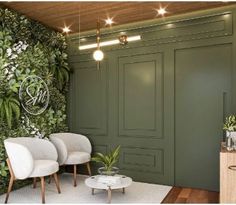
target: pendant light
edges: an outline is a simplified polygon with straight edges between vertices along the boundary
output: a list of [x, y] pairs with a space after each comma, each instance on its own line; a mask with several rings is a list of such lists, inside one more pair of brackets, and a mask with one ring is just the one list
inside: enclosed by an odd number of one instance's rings
[[99, 62], [103, 60], [104, 56], [104, 55], [100, 48], [100, 23], [98, 19], [97, 23], [96, 38], [97, 48], [93, 53], [93, 57], [95, 60], [95, 61]]

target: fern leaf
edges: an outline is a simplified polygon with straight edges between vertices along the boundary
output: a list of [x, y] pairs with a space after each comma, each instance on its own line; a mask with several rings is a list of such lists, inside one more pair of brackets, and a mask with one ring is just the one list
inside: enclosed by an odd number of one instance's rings
[[20, 106], [20, 102], [16, 99], [12, 97], [10, 100], [12, 102], [19, 106]]
[[1, 108], [3, 103], [3, 99], [1, 97], [0, 102], [0, 110]]
[[14, 103], [9, 104], [11, 105], [12, 110], [15, 115], [17, 120], [19, 119], [20, 115], [20, 109], [18, 105]]
[[9, 104], [8, 101], [5, 101], [4, 103], [5, 115], [7, 123], [9, 128], [11, 128], [11, 117], [9, 108]]

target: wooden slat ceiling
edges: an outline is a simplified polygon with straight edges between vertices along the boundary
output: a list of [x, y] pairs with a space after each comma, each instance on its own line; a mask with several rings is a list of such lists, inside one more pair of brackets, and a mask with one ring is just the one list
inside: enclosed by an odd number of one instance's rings
[[[114, 25], [119, 25], [157, 18], [162, 18], [157, 15], [156, 9], [160, 7], [165, 7], [168, 12], [165, 16], [170, 16], [200, 10], [208, 9], [222, 6], [226, 6], [233, 3], [217, 2], [2, 2], [1, 5], [8, 8], [15, 10], [56, 30], [61, 31], [64, 25], [70, 25], [73, 33], [91, 30], [96, 28], [96, 22], [98, 18], [102, 20], [106, 19], [108, 17], [113, 17], [113, 19], [116, 23]], [[79, 15], [80, 17], [80, 25], [79, 22]], [[103, 26], [103, 27], [105, 23], [103, 20]]]

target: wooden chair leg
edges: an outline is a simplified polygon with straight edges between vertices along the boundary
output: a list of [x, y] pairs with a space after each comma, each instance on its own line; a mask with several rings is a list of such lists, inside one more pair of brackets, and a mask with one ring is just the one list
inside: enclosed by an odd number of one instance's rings
[[7, 158], [6, 160], [10, 174], [10, 179], [8, 188], [5, 200], [5, 203], [9, 202], [8, 201], [9, 195], [11, 191], [13, 184], [13, 183], [15, 179], [15, 178], [12, 167], [11, 166], [10, 160]]
[[52, 180], [52, 175], [50, 175], [49, 178], [48, 184], [50, 184]]
[[88, 161], [86, 164], [89, 175], [91, 176], [91, 172], [90, 163]]
[[77, 185], [76, 179], [77, 175], [77, 167], [78, 166], [74, 165], [74, 177], [73, 175], [74, 179], [74, 187], [78, 186]]
[[55, 173], [53, 174], [55, 183], [59, 194], [61, 193], [59, 182], [58, 178], [57, 173]]
[[9, 196], [10, 193], [13, 185], [14, 179], [13, 175], [12, 177], [11, 175], [8, 188], [5, 200], [5, 204], [7, 204]]
[[40, 177], [41, 181], [41, 189], [42, 201], [43, 205], [45, 202], [45, 182], [44, 177]]
[[35, 189], [37, 185], [37, 178], [35, 178], [37, 177], [33, 178], [33, 188]]

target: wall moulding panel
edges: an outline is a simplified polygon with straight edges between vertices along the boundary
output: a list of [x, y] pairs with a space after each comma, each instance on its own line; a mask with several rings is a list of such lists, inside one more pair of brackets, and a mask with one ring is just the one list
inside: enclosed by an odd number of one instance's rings
[[108, 145], [106, 145], [96, 144], [98, 145], [94, 145], [93, 148], [93, 153], [99, 152], [102, 153], [107, 153], [108, 151]]
[[[190, 186], [193, 184], [199, 188], [211, 189], [218, 190], [219, 182], [219, 161], [218, 157], [219, 153], [219, 145], [223, 138], [223, 133], [222, 126], [224, 117], [231, 113], [232, 109], [231, 104], [232, 94], [232, 85], [231, 76], [233, 68], [232, 65], [232, 44], [225, 43], [212, 45], [193, 47], [188, 47], [175, 50], [175, 125], [176, 173], [176, 183], [182, 186]], [[190, 152], [188, 147], [181, 144], [188, 142], [195, 145], [191, 147], [192, 157], [187, 156]], [[206, 150], [211, 150], [211, 154], [199, 153], [199, 148]], [[199, 174], [198, 178], [193, 178], [191, 173], [193, 169]], [[206, 165], [210, 168], [206, 172]], [[186, 118], [188, 122], [186, 127]]]
[[[119, 136], [142, 137], [147, 137], [162, 138], [163, 136], [163, 66], [162, 61], [163, 57], [163, 53], [156, 53], [152, 54], [144, 54], [134, 55], [127, 57], [119, 57], [119, 69], [118, 71], [119, 75]], [[139, 92], [134, 92], [137, 88]]]
[[[107, 93], [108, 89], [107, 78], [107, 63], [105, 62], [101, 63], [99, 71], [95, 62], [93, 61], [89, 61], [85, 63], [76, 63], [72, 65], [74, 71], [75, 79], [80, 83], [75, 87], [75, 93], [74, 93], [76, 108], [75, 106], [76, 111], [71, 114], [75, 116], [74, 118], [76, 123], [78, 123], [78, 127], [81, 132], [85, 134], [98, 135], [102, 136], [107, 135], [107, 123], [108, 118], [107, 113], [108, 113], [107, 109]], [[75, 114], [79, 111], [79, 115]]]
[[164, 174], [164, 151], [161, 149], [154, 149], [139, 147], [127, 147], [123, 146], [121, 150], [119, 165], [120, 168], [126, 170], [132, 171], [133, 170], [141, 172], [149, 172], [161, 174]]
[[[228, 36], [232, 35], [233, 22], [232, 19], [232, 12], [227, 11], [221, 13], [203, 16], [199, 17], [173, 21], [159, 24], [160, 25], [149, 25], [133, 29], [125, 29], [123, 30], [128, 36], [141, 35], [142, 41], [132, 42], [127, 47], [136, 47], [147, 44], [169, 44], [171, 43], [189, 41], [224, 36]], [[81, 42], [79, 44], [79, 39], [75, 37], [68, 38], [72, 46], [70, 50], [71, 52], [71, 56], [86, 53], [90, 53], [92, 49], [81, 51], [77, 50], [79, 45], [94, 43], [96, 42], [96, 36], [83, 36], [83, 32], [80, 36], [81, 39], [86, 39], [85, 43]], [[119, 36], [121, 31], [115, 31], [102, 34], [101, 37], [102, 41], [106, 41], [108, 40], [115, 39]], [[112, 46], [104, 47], [103, 50], [112, 50], [123, 49], [123, 47], [119, 45], [114, 45]]]
[[[201, 15], [194, 14], [184, 18], [171, 18], [171, 21], [148, 24], [136, 24], [136, 27], [123, 27], [122, 31], [127, 32], [127, 35], [142, 35], [142, 41], [133, 42], [125, 46], [110, 46], [103, 49], [105, 56], [100, 70], [95, 70], [96, 63], [92, 58], [92, 50], [78, 52], [78, 36], [73, 35], [69, 39], [69, 60], [75, 71], [70, 93], [70, 97], [73, 109], [70, 114], [76, 116], [71, 122], [71, 131], [87, 133], [93, 138], [94, 146], [106, 144], [109, 149], [121, 144], [121, 157], [118, 165], [121, 169], [121, 173], [129, 175], [137, 181], [200, 188], [211, 190], [218, 190], [219, 178], [217, 171], [218, 167], [218, 142], [222, 140], [222, 129], [223, 117], [222, 113], [223, 99], [223, 92], [227, 92], [227, 114], [235, 110], [232, 99], [236, 99], [234, 91], [236, 89], [232, 73], [236, 73], [236, 61], [234, 57], [236, 50], [236, 46], [233, 42], [236, 37], [236, 12], [234, 8], [212, 10]], [[106, 30], [102, 37], [103, 40], [115, 38], [121, 30]], [[93, 41], [94, 35], [89, 35], [86, 43]], [[96, 129], [84, 129], [89, 125], [93, 125]], [[190, 162], [191, 166], [184, 163], [183, 159]], [[201, 107], [206, 110], [201, 116]], [[202, 175], [196, 176], [196, 170]], [[97, 76], [103, 76], [99, 81]], [[209, 179], [202, 177], [210, 175]], [[83, 92], [78, 93], [83, 88]], [[80, 100], [84, 104], [79, 104]], [[209, 122], [204, 121], [209, 118]], [[196, 154], [197, 149], [200, 153]]]
[[163, 25], [154, 29], [147, 31], [143, 32], [143, 38], [150, 40], [157, 40], [159, 44], [165, 43], [169, 43], [185, 41], [199, 39], [210, 38], [219, 36], [232, 35], [232, 13], [224, 13], [222, 14], [208, 17], [204, 17], [196, 19], [190, 19], [185, 21], [179, 22], [175, 22]]

